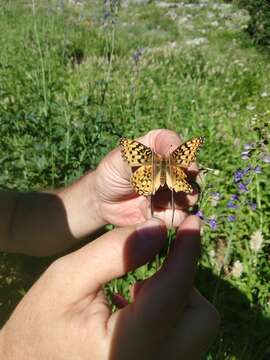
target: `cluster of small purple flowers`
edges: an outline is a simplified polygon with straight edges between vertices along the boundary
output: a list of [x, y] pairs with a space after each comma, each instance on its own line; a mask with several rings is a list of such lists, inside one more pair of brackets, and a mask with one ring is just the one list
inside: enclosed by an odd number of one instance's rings
[[116, 14], [117, 10], [120, 6], [120, 0], [104, 0], [103, 3], [104, 8], [103, 15], [105, 23], [110, 23], [114, 24], [115, 23], [115, 19], [114, 17]]
[[[227, 203], [227, 207], [230, 212], [227, 217], [227, 222], [235, 222], [237, 219], [236, 210], [244, 203], [248, 205], [254, 212], [257, 208], [257, 203], [251, 200], [243, 198], [244, 194], [249, 193], [249, 186], [253, 179], [255, 174], [261, 174], [262, 170], [261, 166], [257, 165], [251, 165], [255, 162], [250, 160], [250, 164], [242, 169], [236, 170], [233, 176], [233, 182], [236, 187], [236, 193], [231, 195]], [[252, 144], [245, 144], [243, 150], [241, 154], [241, 159], [245, 161], [246, 160], [251, 159], [251, 156], [257, 154], [256, 149], [256, 143]], [[195, 214], [199, 217], [213, 230], [217, 230], [217, 220], [215, 216], [209, 218], [205, 217], [202, 211], [198, 210]], [[221, 196], [219, 192], [212, 192], [208, 195], [210, 195], [211, 203], [216, 205], [216, 203], [220, 200]], [[258, 159], [265, 163], [270, 163], [270, 155], [265, 153], [258, 158], [256, 155], [255, 163], [258, 163]]]
[[194, 214], [197, 216], [202, 220], [208, 225], [209, 225], [212, 230], [216, 230], [217, 228], [217, 220], [215, 216], [214, 216], [207, 218], [206, 218], [201, 210], [199, 210]]
[[[249, 185], [250, 185], [255, 174], [261, 174], [262, 170], [261, 166], [257, 165], [252, 165], [251, 163], [257, 163], [261, 160], [262, 162], [269, 163], [268, 158], [269, 156], [264, 152], [262, 155], [261, 151], [255, 151], [258, 150], [258, 144], [262, 144], [259, 141], [258, 143], [246, 144], [244, 145], [244, 149], [241, 154], [242, 160], [251, 160], [252, 155], [254, 155], [253, 159], [248, 166], [244, 167], [243, 169], [239, 169], [235, 171], [233, 178], [234, 183], [238, 190], [238, 194], [231, 195], [231, 197], [226, 206], [230, 209], [236, 209], [240, 206], [237, 203], [240, 198], [242, 194], [248, 193], [249, 189]], [[248, 199], [245, 202], [254, 212], [257, 208], [257, 204], [253, 201]], [[237, 216], [230, 214], [227, 219], [230, 221], [235, 221]]]
[[209, 225], [212, 230], [216, 230], [217, 228], [217, 220], [215, 216], [209, 217], [211, 218], [206, 218], [203, 214], [201, 210], [200, 210], [195, 213], [196, 217], [197, 216], [202, 220], [208, 225]]
[[248, 166], [241, 170], [236, 170], [234, 174], [234, 182], [236, 185], [240, 193], [244, 193], [248, 192], [248, 185], [250, 184], [251, 180], [250, 176], [248, 176], [252, 174], [252, 172], [256, 173], [260, 173], [261, 172], [261, 168], [258, 166], [257, 166], [253, 168], [250, 166]]
[[266, 140], [263, 141], [265, 142], [258, 142], [258, 145], [257, 143], [247, 144], [244, 145], [244, 149], [241, 153], [241, 159], [244, 160], [249, 160], [251, 156], [255, 151], [259, 149], [261, 154], [260, 155], [261, 160], [266, 163], [270, 163], [270, 155], [267, 151], [265, 147]]
[[132, 56], [133, 59], [136, 65], [138, 65], [139, 61], [145, 50], [144, 48], [140, 48], [134, 52]]

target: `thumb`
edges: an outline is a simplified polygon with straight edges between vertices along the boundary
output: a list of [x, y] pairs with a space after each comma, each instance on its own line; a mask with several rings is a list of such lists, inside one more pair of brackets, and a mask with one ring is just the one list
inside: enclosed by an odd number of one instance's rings
[[[60, 261], [63, 267], [62, 272], [65, 276], [65, 285], [69, 290], [68, 296], [70, 301], [77, 301], [100, 289], [102, 285], [113, 279], [123, 275], [128, 272], [142, 265], [148, 261], [163, 247], [167, 237], [166, 225], [158, 219], [153, 218], [139, 225], [122, 228], [118, 228], [106, 233], [96, 240], [75, 252], [63, 257]], [[75, 291], [70, 291], [72, 287]]]
[[[168, 155], [169, 150], [174, 149], [181, 144], [181, 140], [177, 133], [173, 131], [165, 129], [156, 129], [152, 130], [143, 136], [135, 140], [140, 142], [144, 145], [150, 148], [157, 153], [165, 155]], [[128, 165], [123, 160], [120, 154], [120, 148], [118, 147], [109, 153], [104, 159], [101, 163], [99, 167], [99, 171], [105, 171], [115, 178], [115, 175], [119, 177], [118, 180], [121, 184], [121, 178], [129, 182], [130, 176], [130, 169]]]
[[171, 130], [165, 129], [154, 129], [156, 130], [152, 130], [142, 137], [138, 139], [141, 142], [145, 145], [150, 147], [152, 149], [157, 153], [164, 155], [168, 155], [171, 149], [172, 150], [173, 150], [181, 144], [181, 139], [177, 133]]

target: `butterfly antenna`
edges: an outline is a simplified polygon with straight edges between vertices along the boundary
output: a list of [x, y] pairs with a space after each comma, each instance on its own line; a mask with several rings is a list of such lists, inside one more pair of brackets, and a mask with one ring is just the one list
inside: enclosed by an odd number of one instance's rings
[[[174, 190], [172, 187], [171, 192], [171, 203], [172, 213], [171, 228], [173, 228], [174, 219], [175, 209], [174, 194]], [[170, 151], [172, 147], [172, 145], [170, 146], [169, 155], [169, 165], [171, 171], [171, 151]]]
[[155, 173], [154, 158], [154, 151], [152, 151], [152, 185], [151, 202], [151, 217], [154, 217], [154, 189], [155, 191], [154, 186]]

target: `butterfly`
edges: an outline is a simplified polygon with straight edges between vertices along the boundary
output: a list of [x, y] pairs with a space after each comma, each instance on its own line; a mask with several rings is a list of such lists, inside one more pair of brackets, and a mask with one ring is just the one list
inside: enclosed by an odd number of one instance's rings
[[193, 191], [192, 187], [187, 181], [187, 176], [183, 169], [188, 167], [196, 158], [197, 153], [200, 147], [203, 143], [203, 137], [197, 137], [178, 146], [168, 157], [156, 153], [150, 148], [137, 141], [124, 138], [120, 140], [120, 146], [122, 157], [128, 163], [131, 168], [135, 167], [137, 168], [132, 174], [130, 182], [136, 192], [140, 195], [148, 196], [150, 195], [154, 195], [159, 188], [164, 187], [166, 183], [168, 187], [171, 191], [179, 192], [192, 193]]

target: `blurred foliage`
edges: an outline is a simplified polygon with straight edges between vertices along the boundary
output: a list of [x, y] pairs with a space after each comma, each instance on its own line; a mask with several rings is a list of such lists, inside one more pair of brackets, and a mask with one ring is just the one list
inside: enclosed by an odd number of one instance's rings
[[266, 46], [270, 46], [270, 4], [268, 0], [236, 0], [235, 2], [241, 7], [247, 9], [250, 15], [250, 19], [248, 25], [247, 30], [257, 44]]

